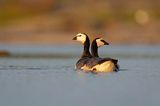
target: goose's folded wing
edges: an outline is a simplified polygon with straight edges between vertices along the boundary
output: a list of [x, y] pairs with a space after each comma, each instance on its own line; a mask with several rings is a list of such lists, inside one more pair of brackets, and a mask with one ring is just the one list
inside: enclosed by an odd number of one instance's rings
[[88, 60], [86, 64], [86, 66], [90, 68], [98, 64], [99, 64], [99, 62], [103, 60], [101, 59], [103, 58], [96, 57], [92, 58], [88, 59]]
[[107, 58], [109, 57], [105, 58], [101, 58], [98, 63], [99, 64], [100, 64], [106, 61], [111, 61], [115, 64], [117, 64], [118, 60], [117, 59]]
[[77, 69], [81, 69], [81, 67], [83, 67], [87, 62], [89, 58], [87, 57], [83, 58], [82, 58], [77, 61], [76, 66]]

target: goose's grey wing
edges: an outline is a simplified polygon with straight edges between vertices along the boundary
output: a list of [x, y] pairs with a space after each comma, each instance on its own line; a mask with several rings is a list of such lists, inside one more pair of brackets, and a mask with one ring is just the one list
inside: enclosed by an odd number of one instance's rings
[[114, 63], [117, 70], [119, 69], [119, 65], [118, 64], [117, 65], [118, 61], [117, 59], [107, 58], [93, 57], [95, 58], [91, 58], [87, 60], [86, 66], [88, 66], [90, 68], [98, 64], [102, 64], [104, 62], [108, 61], [112, 61]]
[[103, 59], [98, 57], [94, 57], [89, 59], [88, 58], [88, 62], [87, 60], [86, 66], [90, 68], [98, 64], [99, 64], [99, 62]]
[[78, 70], [82, 68], [80, 67], [83, 67], [87, 62], [89, 58], [87, 57], [83, 58], [82, 58], [77, 61], [76, 65], [76, 69], [78, 69]]
[[106, 61], [111, 61], [115, 64], [119, 63], [118, 62], [118, 61], [119, 60], [110, 58], [106, 57], [108, 58], [100, 58], [99, 62], [97, 63], [100, 64]]

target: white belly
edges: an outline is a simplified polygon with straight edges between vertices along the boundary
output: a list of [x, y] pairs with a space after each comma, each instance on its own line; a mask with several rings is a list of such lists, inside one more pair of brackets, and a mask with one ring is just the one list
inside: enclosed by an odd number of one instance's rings
[[90, 68], [88, 66], [84, 65], [81, 69], [87, 72], [91, 71], [98, 72], [113, 72], [115, 69], [115, 64], [111, 61], [107, 61], [105, 62], [101, 63], [103, 64], [98, 64]]
[[113, 72], [115, 69], [115, 64], [111, 61], [107, 61], [101, 64], [95, 65], [92, 69], [93, 71], [98, 72]]

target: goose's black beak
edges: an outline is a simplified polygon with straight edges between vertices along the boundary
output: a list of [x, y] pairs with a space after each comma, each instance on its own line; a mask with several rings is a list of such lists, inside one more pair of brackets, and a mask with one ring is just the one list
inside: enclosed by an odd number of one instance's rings
[[77, 37], [75, 37], [71, 40], [77, 40]]
[[105, 45], [109, 45], [109, 43], [103, 40], [101, 40], [104, 44]]

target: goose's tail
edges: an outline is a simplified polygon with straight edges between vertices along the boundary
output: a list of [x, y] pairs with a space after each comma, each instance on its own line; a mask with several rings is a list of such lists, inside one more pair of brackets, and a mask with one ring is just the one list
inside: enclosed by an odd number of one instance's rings
[[115, 70], [113, 71], [118, 72], [119, 70], [118, 60], [116, 59], [112, 59], [112, 60], [115, 65]]
[[113, 71], [118, 72], [119, 70], [119, 65], [117, 64], [115, 64], [115, 70]]

